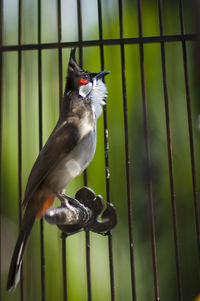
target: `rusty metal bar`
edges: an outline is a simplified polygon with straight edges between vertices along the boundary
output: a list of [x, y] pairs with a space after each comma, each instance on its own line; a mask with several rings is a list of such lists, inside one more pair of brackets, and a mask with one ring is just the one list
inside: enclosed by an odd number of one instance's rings
[[[105, 163], [105, 167], [106, 187], [106, 197], [107, 203], [110, 203], [110, 180], [109, 159], [109, 146], [108, 133], [107, 114], [107, 110], [106, 106], [103, 107], [104, 127], [104, 147]], [[111, 301], [115, 301], [115, 294], [114, 273], [113, 252], [112, 234], [111, 230], [108, 235], [108, 243], [109, 259], [110, 277], [110, 281]], [[101, 0], [98, 0], [98, 15], [99, 35], [99, 40], [102, 41], [103, 39], [103, 34], [102, 17], [102, 13]], [[100, 47], [101, 70], [104, 70], [104, 53], [103, 46], [102, 44], [98, 47]]]
[[[175, 253], [176, 267], [176, 271], [178, 291], [178, 299], [179, 301], [183, 300], [182, 289], [182, 284], [180, 266], [179, 243], [178, 233], [177, 220], [176, 208], [175, 193], [174, 181], [173, 162], [172, 145], [171, 138], [171, 134], [169, 110], [168, 92], [167, 83], [166, 68], [165, 47], [164, 42], [161, 42], [160, 47], [161, 45], [161, 53], [162, 75], [163, 82], [164, 98], [165, 112], [166, 126], [167, 144], [168, 154], [169, 174], [170, 184], [170, 191], [171, 199], [172, 213], [173, 227], [174, 243]], [[162, 1], [158, 0], [159, 27], [160, 31], [160, 36], [163, 36], [163, 14]]]
[[[121, 69], [122, 81], [123, 103], [124, 125], [125, 142], [126, 174], [127, 193], [128, 213], [129, 236], [130, 259], [131, 277], [132, 299], [132, 300], [136, 301], [137, 299], [136, 293], [135, 272], [134, 248], [133, 233], [133, 210], [131, 194], [131, 190], [130, 167], [130, 156], [129, 149], [128, 126], [128, 120], [127, 103], [126, 80], [125, 61], [125, 57], [124, 44], [120, 44], [121, 54]], [[119, 0], [119, 13], [120, 39], [123, 39], [123, 13], [122, 0]]]

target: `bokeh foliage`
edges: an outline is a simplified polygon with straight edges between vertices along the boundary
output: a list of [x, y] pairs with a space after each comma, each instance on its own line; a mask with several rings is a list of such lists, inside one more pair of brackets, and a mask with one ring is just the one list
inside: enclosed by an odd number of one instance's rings
[[[158, 267], [158, 276], [161, 300], [177, 300], [177, 289], [170, 194], [165, 118], [160, 47], [158, 43], [144, 45], [146, 89], [150, 142], [151, 168], [155, 217]], [[183, 284], [183, 292], [185, 300], [192, 300], [199, 292], [198, 264], [192, 186], [189, 140], [181, 42], [166, 43], [166, 59], [173, 155], [175, 192], [176, 196], [181, 272]], [[136, 286], [138, 300], [154, 300], [154, 294], [148, 195], [147, 190], [147, 178], [140, 70], [139, 45], [125, 45], [126, 73], [131, 170], [131, 184], [133, 207]], [[131, 300], [131, 289], [126, 186], [124, 130], [120, 46], [104, 46], [105, 68], [112, 73], [106, 78], [109, 94], [107, 100], [107, 110], [108, 114], [111, 199], [118, 211], [119, 221], [113, 232], [113, 245], [116, 300]], [[5, 293], [5, 284], [12, 251], [15, 243], [18, 229], [18, 163], [17, 66], [17, 52], [4, 52], [3, 57], [3, 107], [1, 193], [2, 300], [19, 300], [19, 287], [11, 294]], [[28, 175], [39, 151], [38, 100], [38, 71], [37, 50], [33, 51], [22, 51], [22, 188], [24, 192]], [[43, 142], [45, 142], [59, 117], [59, 95], [58, 50], [42, 50], [42, 78]], [[85, 236], [83, 232], [67, 238], [67, 264], [69, 301], [87, 300], [85, 253]], [[45, 238], [45, 254], [46, 288], [47, 300], [59, 300], [63, 299], [62, 284], [61, 243], [60, 232], [54, 227], [44, 222]], [[108, 242], [106, 238], [91, 233], [92, 300], [110, 300]], [[41, 299], [39, 222], [36, 222], [25, 254], [24, 267], [25, 295], [28, 301]], [[88, 185], [106, 199], [103, 127], [103, 115], [98, 122], [98, 143], [95, 157], [88, 169]], [[200, 192], [200, 177], [199, 173], [200, 161], [198, 151], [200, 146], [197, 120], [198, 116], [193, 55], [193, 42], [187, 42], [188, 67], [189, 73], [198, 192], [198, 197]], [[42, 0], [42, 43], [57, 42], [57, 17], [55, 0]], [[37, 1], [23, 0], [22, 43], [37, 43]], [[77, 41], [78, 35], [76, 0], [62, 1], [62, 41]], [[108, 1], [102, 0], [103, 38], [119, 38], [118, 1]], [[98, 39], [98, 18], [96, 1], [82, 0], [83, 40]], [[5, 0], [4, 5], [4, 44], [17, 44], [17, 0]], [[143, 5], [143, 36], [159, 36], [157, 2], [144, 0]], [[138, 37], [137, 3], [125, 0], [123, 4], [124, 37]], [[178, 6], [174, 1], [164, 1], [164, 34], [180, 34]], [[83, 48], [83, 68], [93, 71], [100, 71], [100, 56], [99, 47]], [[186, 33], [192, 33], [192, 7], [184, 0], [184, 12]], [[84, 184], [81, 176], [68, 185], [67, 194], [72, 195]], [[70, 49], [62, 49], [64, 85]]]

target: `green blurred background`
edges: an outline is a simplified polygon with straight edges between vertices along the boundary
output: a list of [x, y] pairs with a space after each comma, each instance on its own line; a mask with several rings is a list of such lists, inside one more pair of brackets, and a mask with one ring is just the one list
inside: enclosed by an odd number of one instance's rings
[[[160, 43], [144, 44], [144, 53], [147, 103], [149, 126], [151, 164], [156, 233], [156, 238], [160, 299], [164, 301], [178, 300], [172, 222], [164, 104], [160, 47]], [[170, 116], [171, 124], [174, 172], [175, 196], [177, 208], [177, 216], [181, 272], [184, 300], [192, 300], [200, 293], [191, 170], [182, 50], [181, 42], [165, 43]], [[138, 300], [154, 300], [154, 292], [147, 181], [146, 161], [140, 71], [139, 45], [125, 45], [126, 80], [131, 169], [131, 184], [133, 207], [136, 289]], [[107, 107], [110, 150], [109, 148], [111, 200], [117, 209], [119, 220], [117, 227], [113, 231], [113, 248], [116, 300], [131, 300], [131, 285], [126, 183], [124, 130], [120, 46], [104, 46], [105, 69], [112, 71], [106, 79], [108, 90]], [[5, 290], [6, 280], [11, 257], [18, 231], [18, 118], [17, 111], [18, 53], [13, 51], [3, 53], [3, 100], [1, 193], [1, 296], [3, 301], [20, 300], [20, 289], [8, 294]], [[22, 51], [22, 188], [24, 192], [28, 175], [39, 151], [38, 80], [38, 51]], [[58, 50], [42, 50], [42, 71], [43, 142], [44, 144], [59, 117], [59, 93]], [[85, 233], [80, 233], [67, 238], [67, 253], [68, 300], [87, 301], [87, 290], [85, 256]], [[55, 227], [44, 222], [45, 246], [46, 300], [63, 300], [62, 277], [62, 260], [60, 231]], [[108, 238], [91, 233], [91, 268], [93, 300], [110, 300]], [[25, 253], [24, 265], [25, 300], [41, 300], [40, 257], [39, 222], [36, 222]], [[200, 145], [197, 121], [199, 106], [197, 99], [194, 60], [194, 41], [188, 41], [187, 46], [189, 81], [190, 86], [198, 196], [200, 192], [200, 162], [199, 151]], [[98, 143], [95, 157], [88, 169], [88, 185], [106, 199], [103, 128], [103, 115], [98, 122]], [[3, 45], [13, 45], [18, 43], [18, 0], [3, 0]], [[42, 0], [42, 14], [41, 31], [42, 43], [57, 42], [57, 0]], [[73, 0], [61, 0], [62, 22], [62, 42], [78, 41], [77, 11], [77, 2]], [[22, 2], [22, 44], [37, 43], [37, 1], [27, 0]], [[83, 40], [95, 40], [99, 39], [97, 0], [81, 0], [82, 12]], [[103, 38], [119, 38], [118, 0], [102, 0], [103, 28]], [[143, 36], [159, 36], [158, 10], [156, 1], [144, 0], [142, 9], [143, 15]], [[177, 1], [163, 1], [164, 33], [171, 35], [180, 34], [178, 7]], [[138, 37], [137, 2], [133, 1], [123, 0], [124, 37]], [[99, 47], [84, 47], [83, 52], [83, 67], [91, 71], [100, 71], [100, 54]], [[183, 1], [186, 34], [193, 32], [193, 7], [188, 0]], [[81, 176], [68, 185], [67, 193], [72, 196], [84, 184]], [[66, 73], [70, 49], [62, 49], [63, 67], [63, 86]]]

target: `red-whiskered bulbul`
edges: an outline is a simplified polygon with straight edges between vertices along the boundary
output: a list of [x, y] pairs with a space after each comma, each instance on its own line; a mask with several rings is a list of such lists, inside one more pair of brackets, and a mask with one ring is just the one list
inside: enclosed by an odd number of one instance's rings
[[62, 202], [62, 196], [68, 183], [84, 171], [94, 157], [96, 146], [96, 122], [102, 111], [101, 105], [104, 105], [107, 94], [107, 89], [101, 78], [110, 72], [102, 71], [98, 73], [91, 73], [80, 68], [75, 59], [75, 49], [72, 49], [70, 57], [66, 85], [61, 107], [60, 117], [53, 131], [38, 156], [29, 176], [25, 192], [23, 203], [25, 210], [19, 234], [12, 258], [7, 283], [7, 290], [15, 288], [20, 279], [20, 272], [25, 246], [35, 220], [41, 218], [44, 213], [53, 203], [55, 196], [59, 197]]

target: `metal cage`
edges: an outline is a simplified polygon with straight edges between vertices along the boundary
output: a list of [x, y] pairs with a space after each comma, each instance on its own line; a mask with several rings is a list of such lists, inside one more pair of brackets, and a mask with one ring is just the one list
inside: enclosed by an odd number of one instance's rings
[[[44, 102], [43, 89], [44, 81], [43, 54], [45, 50], [55, 50], [57, 58], [57, 72], [51, 80], [58, 79], [58, 99], [62, 99], [64, 77], [67, 60], [64, 50], [74, 47], [79, 48], [79, 64], [89, 70], [84, 58], [84, 51], [96, 46], [101, 69], [107, 68], [106, 62], [112, 59], [112, 52], [118, 51], [119, 71], [117, 84], [121, 90], [120, 105], [123, 111], [120, 124], [123, 132], [116, 126], [109, 134], [113, 119], [108, 122], [107, 108], [103, 110], [103, 120], [99, 130], [104, 140], [102, 151], [105, 178], [104, 183], [106, 201], [114, 203], [119, 211], [119, 220], [124, 218], [128, 237], [125, 254], [129, 263], [129, 268], [118, 268], [117, 248], [120, 248], [120, 236], [115, 238], [115, 230], [102, 238], [107, 245], [108, 268], [107, 272], [109, 292], [105, 298], [104, 294], [96, 296], [92, 288], [96, 280], [95, 272], [91, 273], [91, 260], [95, 260], [95, 254], [90, 254], [94, 244], [90, 233], [85, 233], [85, 285], [83, 289], [85, 293], [81, 300], [153, 300], [192, 300], [199, 294], [200, 240], [199, 207], [199, 159], [196, 148], [199, 147], [199, 129], [197, 123], [199, 105], [196, 101], [197, 95], [197, 85], [190, 86], [191, 77], [197, 81], [198, 77], [193, 72], [195, 68], [191, 69], [194, 62], [192, 49], [196, 36], [190, 24], [193, 12], [192, 5], [183, 0], [171, 1], [141, 1], [129, 1], [115, 0], [108, 2], [100, 0], [94, 1], [75, 0], [76, 5], [77, 41], [65, 41], [62, 37], [63, 23], [62, 6], [65, 1], [58, 0], [53, 2], [56, 10], [54, 23], [57, 30], [57, 41], [44, 41], [42, 34], [42, 9], [45, 10], [44, 3], [38, 0], [35, 13], [37, 17], [37, 33], [34, 43], [23, 43], [22, 35], [23, 27], [23, 0], [18, 0], [18, 5], [17, 30], [18, 34], [16, 43], [5, 43], [5, 1], [1, 0], [1, 77], [1, 192], [1, 218], [11, 211], [11, 218], [17, 215], [15, 204], [11, 210], [6, 203], [13, 203], [19, 200], [18, 207], [19, 225], [22, 217], [21, 205], [23, 194], [23, 158], [24, 152], [22, 126], [24, 120], [22, 115], [27, 113], [22, 107], [23, 54], [33, 51], [37, 65], [37, 98], [38, 122], [37, 129], [38, 133], [38, 150], [42, 148], [44, 141]], [[3, 162], [5, 153], [10, 154], [9, 145], [3, 145], [7, 134], [4, 120], [8, 119], [5, 91], [6, 69], [4, 62], [8, 53], [16, 53], [14, 77], [16, 98], [15, 107], [16, 120], [14, 133], [18, 136], [14, 140], [15, 155], [18, 181], [18, 196], [11, 200], [7, 200], [9, 187], [4, 178], [4, 172], [11, 162]], [[177, 110], [177, 125], [180, 119], [185, 119], [184, 128], [180, 132], [188, 148], [188, 175], [177, 174], [178, 165], [183, 163], [173, 148], [176, 143], [172, 133], [176, 125], [173, 105], [170, 99], [168, 80], [172, 73], [168, 74], [168, 66], [174, 64], [167, 57], [167, 46], [173, 44], [178, 45], [180, 60], [179, 64], [181, 71], [183, 92], [180, 106], [185, 107], [185, 116]], [[151, 115], [153, 109], [157, 115], [162, 114], [163, 126], [163, 142], [166, 147], [165, 158], [167, 163], [168, 191], [166, 209], [159, 210], [159, 199], [155, 188], [162, 183], [155, 179], [157, 171], [152, 162], [152, 157], [160, 155], [151, 152], [153, 138]], [[111, 168], [109, 162], [115, 153], [109, 138], [113, 135], [117, 136], [117, 130], [123, 137], [123, 158], [113, 161], [122, 167], [123, 199], [118, 200], [124, 204], [126, 212], [120, 213], [121, 205], [116, 204], [113, 191], [118, 188], [111, 181], [114, 172], [114, 162]], [[137, 101], [141, 106], [138, 112], [142, 115], [133, 134], [132, 130], [134, 122], [131, 114], [130, 95], [131, 83], [128, 87], [127, 81], [134, 81], [135, 77], [131, 79], [127, 69], [131, 70], [130, 61], [126, 54], [137, 48], [137, 56], [134, 62], [138, 67], [137, 71], [138, 94]], [[149, 102], [149, 87], [154, 71], [153, 62], [150, 68], [144, 61], [151, 51], [149, 45], [157, 45], [159, 51], [160, 79], [155, 87], [157, 96], [163, 104], [163, 112], [156, 111], [156, 103]], [[37, 292], [33, 298], [37, 300], [47, 300], [51, 299], [47, 291], [53, 280], [46, 285], [46, 257], [48, 250], [45, 244], [44, 223], [43, 218], [40, 222], [40, 285], [41, 293]], [[188, 209], [193, 225], [193, 232], [185, 234], [184, 220], [181, 216], [182, 209], [180, 201], [177, 208], [177, 199], [176, 194], [178, 178], [183, 177], [182, 185], [190, 183], [188, 203], [192, 204], [193, 212]], [[89, 5], [96, 5], [96, 28], [98, 32], [98, 38], [84, 39], [83, 12], [87, 1]], [[23, 273], [19, 293], [7, 295], [4, 287], [6, 275], [2, 267], [0, 294], [2, 300], [27, 300], [31, 297], [27, 292], [30, 287], [26, 278], [31, 272]], [[63, 300], [76, 300], [69, 296], [69, 285], [70, 273], [67, 268], [69, 259], [66, 249], [66, 237], [62, 236], [61, 252], [62, 264], [62, 274]], [[134, 257], [139, 239], [135, 226], [135, 219], [141, 219], [149, 240], [146, 258]], [[109, 5], [116, 8], [113, 18], [117, 22], [117, 35], [104, 37], [104, 13]], [[167, 230], [173, 238], [168, 242], [169, 250], [159, 251], [162, 234], [162, 218], [166, 225], [165, 212], [168, 217]], [[156, 18], [157, 34], [147, 34], [148, 24], [144, 23], [147, 13], [151, 14], [151, 5], [157, 13]], [[145, 190], [145, 200], [139, 209], [135, 203], [140, 201], [140, 196], [134, 186], [134, 177], [139, 177], [140, 169], [144, 169], [142, 175], [143, 186], [139, 187]], [[138, 34], [127, 35], [124, 28], [128, 12], [129, 6], [129, 13], [136, 21]], [[177, 32], [168, 33], [168, 26], [171, 20], [169, 15], [165, 14], [168, 8], [170, 13], [174, 12]], [[175, 274], [170, 281], [165, 275], [165, 271], [162, 267], [163, 261], [172, 266]], [[147, 275], [138, 276], [146, 261], [151, 261], [152, 267]], [[140, 130], [140, 138], [143, 142], [142, 149], [137, 151], [138, 142], [134, 142], [134, 132]], [[193, 259], [196, 270], [185, 271], [184, 264]], [[141, 166], [134, 162], [134, 152], [142, 152]], [[5, 226], [1, 222], [1, 253], [4, 247]], [[147, 280], [150, 284], [149, 294], [141, 294]], [[83, 185], [90, 185], [90, 176], [85, 171]], [[186, 244], [190, 244], [190, 254], [184, 255]], [[115, 100], [110, 99], [110, 112], [115, 105]], [[173, 292], [166, 296], [166, 291], [173, 286]], [[109, 48], [111, 52], [107, 58], [104, 50]], [[128, 288], [123, 286], [126, 276], [128, 280]], [[184, 240], [184, 235], [192, 238], [191, 242]], [[187, 282], [194, 285], [189, 291]], [[1, 255], [1, 267], [5, 258]], [[51, 244], [55, 243], [52, 235]], [[102, 292], [104, 287], [99, 282]], [[109, 19], [105, 25], [109, 27]], [[118, 228], [124, 223], [119, 222]], [[73, 285], [73, 290], [79, 289]], [[142, 15], [145, 8], [145, 17]], [[170, 258], [166, 255], [172, 253]], [[173, 71], [176, 72], [176, 64]], [[173, 171], [176, 164], [176, 172]]]

